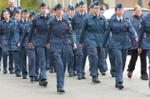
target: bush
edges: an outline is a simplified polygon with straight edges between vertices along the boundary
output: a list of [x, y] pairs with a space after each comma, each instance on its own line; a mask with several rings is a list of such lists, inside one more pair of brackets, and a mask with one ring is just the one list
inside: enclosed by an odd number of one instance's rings
[[41, 0], [21, 0], [21, 7], [26, 8], [28, 8], [30, 10], [34, 10], [38, 11], [39, 4]]

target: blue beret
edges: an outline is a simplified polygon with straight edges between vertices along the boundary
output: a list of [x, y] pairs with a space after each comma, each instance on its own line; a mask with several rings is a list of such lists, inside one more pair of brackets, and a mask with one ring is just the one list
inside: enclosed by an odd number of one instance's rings
[[17, 9], [14, 14], [14, 15], [19, 14], [20, 14], [20, 11]]
[[123, 7], [122, 3], [117, 3], [115, 7], [115, 9], [119, 8], [119, 9], [123, 8]]
[[68, 8], [68, 10], [75, 10], [75, 8], [73, 6], [69, 5]]
[[79, 6], [85, 5], [86, 4], [82, 1], [80, 1], [79, 4]]
[[28, 10], [25, 8], [24, 8], [20, 11], [23, 13], [28, 13]]
[[30, 16], [36, 15], [36, 13], [33, 9], [30, 13]]
[[79, 7], [79, 3], [76, 3], [75, 8]]
[[99, 1], [96, 1], [92, 3], [89, 7], [90, 8], [94, 7], [95, 6], [100, 6], [100, 5]]
[[150, 5], [150, 1], [149, 0], [148, 5]]
[[54, 8], [55, 10], [62, 9], [62, 5], [59, 3], [57, 5], [56, 4]]
[[46, 4], [43, 2], [42, 1], [39, 5], [39, 8], [44, 7], [46, 7]]
[[94, 6], [100, 6], [100, 5], [99, 1], [95, 1], [94, 4]]

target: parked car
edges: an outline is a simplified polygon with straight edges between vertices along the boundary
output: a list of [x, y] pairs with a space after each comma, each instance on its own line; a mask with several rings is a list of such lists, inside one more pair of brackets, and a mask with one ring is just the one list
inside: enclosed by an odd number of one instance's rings
[[[125, 18], [131, 18], [133, 16], [134, 12], [134, 8], [124, 8], [124, 14]], [[108, 19], [110, 19], [113, 14], [115, 13], [115, 9], [109, 9], [104, 12], [104, 16]], [[149, 12], [150, 14], [150, 9], [144, 8], [142, 8], [142, 11], [144, 16], [148, 14]]]

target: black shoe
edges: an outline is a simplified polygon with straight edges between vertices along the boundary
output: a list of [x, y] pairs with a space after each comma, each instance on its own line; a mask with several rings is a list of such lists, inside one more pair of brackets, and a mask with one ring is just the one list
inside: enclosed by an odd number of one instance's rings
[[74, 76], [73, 73], [69, 73], [69, 77], [73, 77]]
[[103, 76], [106, 75], [106, 72], [101, 72], [101, 73]]
[[7, 74], [7, 70], [3, 70], [3, 73], [6, 74]]
[[99, 82], [98, 77], [94, 76], [92, 78], [92, 82], [95, 83], [100, 83], [100, 80]]
[[14, 71], [12, 70], [8, 73], [13, 74], [14, 74]]
[[122, 89], [124, 88], [124, 85], [121, 83], [118, 84], [117, 83], [115, 87], [121, 90]]
[[78, 80], [85, 79], [87, 78], [84, 76], [78, 76]]
[[30, 77], [30, 81], [33, 82], [35, 81], [35, 78], [34, 77]]
[[142, 80], [148, 80], [148, 76], [146, 72], [145, 74], [142, 74], [141, 77]]
[[124, 87], [122, 82], [118, 82], [120, 83], [116, 84], [116, 88], [120, 89], [120, 90], [124, 88]]
[[40, 80], [39, 83], [40, 86], [46, 87], [48, 83], [47, 80]]
[[65, 93], [65, 90], [62, 88], [57, 88], [57, 92], [64, 93]]
[[30, 77], [30, 81], [32, 82], [36, 82], [40, 80], [36, 77]]
[[100, 71], [103, 76], [107, 74], [106, 73], [104, 70], [100, 70]]
[[24, 76], [21, 78], [26, 79], [27, 79], [27, 76]]
[[51, 73], [54, 73], [54, 70], [53, 69], [49, 69], [50, 74]]
[[37, 77], [35, 77], [35, 81], [39, 81], [39, 78]]
[[21, 77], [21, 75], [20, 74], [16, 74], [16, 77]]

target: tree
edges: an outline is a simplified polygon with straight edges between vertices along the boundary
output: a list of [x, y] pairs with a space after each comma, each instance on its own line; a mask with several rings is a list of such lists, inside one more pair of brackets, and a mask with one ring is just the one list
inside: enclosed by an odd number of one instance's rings
[[0, 0], [1, 4], [0, 2], [0, 10], [1, 10], [7, 7], [7, 0]]
[[21, 7], [26, 8], [30, 9], [28, 10], [34, 10], [32, 9], [37, 10], [38, 10], [39, 4], [41, 1], [42, 0], [21, 0]]

